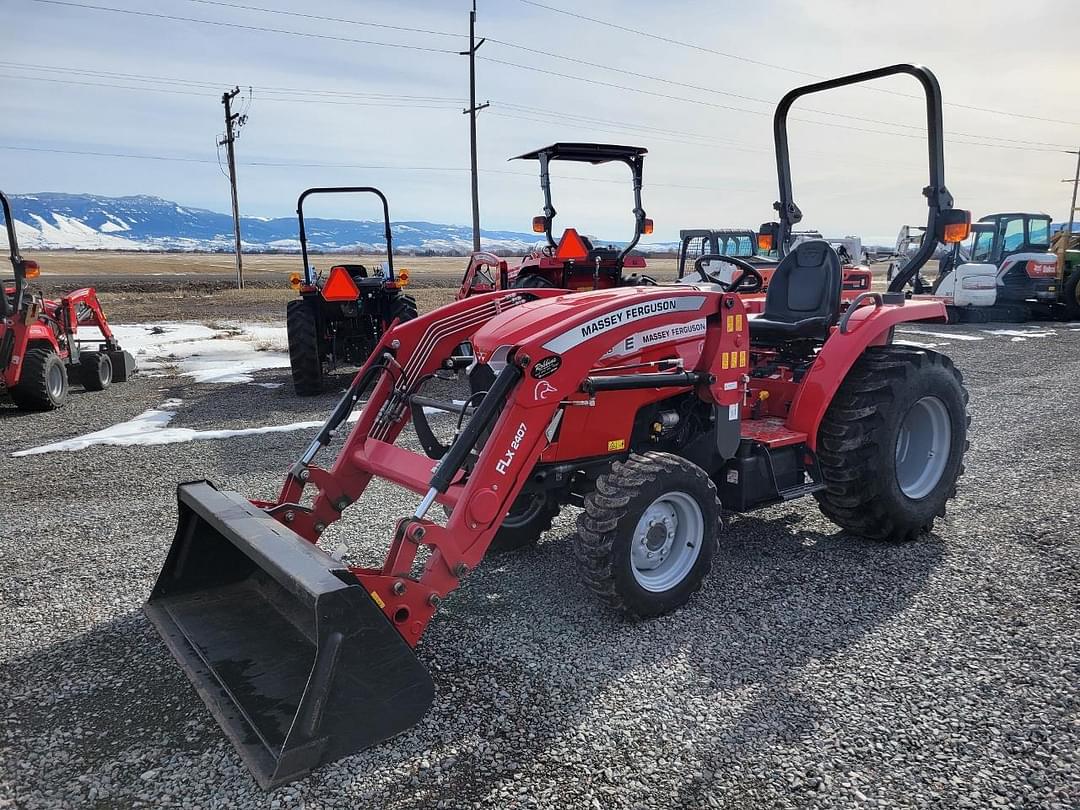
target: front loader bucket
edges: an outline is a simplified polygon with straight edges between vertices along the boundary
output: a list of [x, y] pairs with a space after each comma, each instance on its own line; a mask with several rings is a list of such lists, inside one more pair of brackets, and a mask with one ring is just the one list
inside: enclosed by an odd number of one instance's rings
[[430, 675], [349, 569], [235, 493], [220, 492], [204, 481], [178, 487], [179, 525], [161, 574], [144, 610], [264, 790], [303, 777], [314, 768], [394, 736], [417, 722], [430, 706], [435, 691]]

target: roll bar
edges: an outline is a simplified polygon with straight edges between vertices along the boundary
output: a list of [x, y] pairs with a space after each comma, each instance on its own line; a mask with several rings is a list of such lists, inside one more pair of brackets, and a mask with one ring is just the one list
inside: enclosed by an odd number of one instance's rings
[[945, 186], [944, 163], [942, 101], [940, 86], [933, 72], [924, 66], [902, 63], [802, 86], [789, 91], [780, 101], [774, 115], [774, 135], [780, 199], [774, 205], [779, 214], [778, 248], [783, 256], [787, 251], [787, 242], [794, 225], [801, 221], [802, 213], [793, 198], [787, 130], [787, 115], [794, 101], [806, 95], [901, 74], [913, 76], [922, 86], [926, 99], [929, 181], [923, 192], [928, 201], [927, 235], [933, 235], [930, 239], [924, 238], [921, 247], [890, 284], [889, 291], [900, 291], [933, 255], [937, 242], [941, 241], [944, 219], [941, 214], [953, 208], [953, 197]]
[[9, 259], [13, 269], [15, 284], [15, 291], [13, 305], [9, 306], [7, 298], [0, 288], [0, 317], [6, 318], [17, 313], [21, 310], [25, 279], [24, 274], [24, 261], [21, 256], [18, 245], [14, 221], [8, 197], [0, 190], [0, 208], [2, 208], [9, 247]]
[[362, 187], [321, 187], [309, 188], [300, 194], [297, 204], [297, 212], [305, 283], [310, 284], [315, 282], [310, 276], [310, 270], [303, 205], [306, 199], [313, 195], [347, 193], [370, 193], [378, 197], [381, 202], [383, 211], [387, 260], [388, 279], [394, 282], [393, 254], [391, 224], [387, 198], [380, 190], [374, 187], [360, 186]]
[[521, 159], [537, 160], [540, 165], [540, 180], [544, 198], [544, 235], [549, 246], [556, 247], [551, 230], [553, 220], [557, 213], [552, 204], [549, 168], [549, 163], [554, 160], [589, 163], [593, 165], [614, 161], [625, 163], [631, 169], [634, 195], [635, 232], [631, 242], [619, 254], [617, 261], [621, 263], [636, 245], [644, 231], [646, 217], [641, 198], [643, 162], [647, 149], [640, 147], [587, 143], [557, 143], [510, 159], [514, 160]]

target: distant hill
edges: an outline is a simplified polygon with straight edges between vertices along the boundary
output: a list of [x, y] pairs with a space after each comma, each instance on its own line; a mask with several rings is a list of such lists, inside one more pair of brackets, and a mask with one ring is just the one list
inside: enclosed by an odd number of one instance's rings
[[[84, 194], [38, 193], [11, 196], [11, 201], [19, 244], [26, 249], [51, 249], [232, 252], [233, 241], [231, 216], [217, 212], [184, 206], [154, 196], [108, 197]], [[419, 221], [404, 221], [392, 223], [396, 253], [424, 255], [465, 255], [472, 251], [472, 228]], [[309, 249], [318, 252], [378, 252], [385, 249], [382, 222], [309, 218], [307, 224]], [[241, 217], [244, 252], [298, 252], [297, 224], [294, 217], [269, 218]], [[482, 230], [480, 239], [484, 249], [510, 255], [522, 255], [537, 242], [536, 234]], [[674, 250], [677, 245], [642, 246], [645, 252]], [[0, 229], [0, 246], [6, 247], [6, 235]]]

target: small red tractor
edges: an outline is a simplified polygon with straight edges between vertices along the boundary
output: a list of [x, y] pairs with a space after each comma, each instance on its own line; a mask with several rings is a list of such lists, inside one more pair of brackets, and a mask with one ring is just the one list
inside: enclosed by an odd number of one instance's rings
[[[5, 392], [19, 409], [38, 411], [57, 409], [66, 402], [69, 391], [69, 378], [75, 378], [87, 391], [101, 391], [113, 382], [125, 382], [135, 371], [134, 358], [117, 344], [93, 288], [78, 289], [54, 301], [29, 293], [27, 282], [41, 274], [37, 262], [23, 258], [19, 250], [13, 215], [7, 196], [0, 192], [0, 202], [5, 222], [13, 278], [0, 281], [0, 392]], [[78, 327], [95, 327], [103, 337], [95, 351], [84, 348], [78, 337]]]
[[[641, 236], [653, 233], [653, 222], [645, 216], [641, 200], [643, 162], [647, 150], [640, 147], [590, 143], [557, 143], [513, 158], [539, 161], [541, 187], [544, 194], [544, 214], [533, 219], [533, 231], [544, 235], [546, 244], [523, 258], [515, 268], [509, 268], [506, 261], [488, 252], [479, 252], [471, 255], [456, 298], [460, 300], [478, 294], [511, 288], [552, 288], [577, 291], [655, 284], [655, 280], [644, 274], [623, 275], [625, 269], [642, 270], [647, 266], [643, 257], [631, 255]], [[552, 236], [552, 224], [557, 212], [552, 204], [549, 163], [557, 160], [597, 165], [614, 161], [624, 162], [630, 169], [633, 183], [635, 231], [630, 242], [620, 250], [614, 246], [594, 246], [590, 240], [573, 228], [566, 229], [557, 244]]]
[[[762, 313], [752, 318], [739, 293], [762, 286], [758, 269], [730, 256], [742, 272], [731, 283], [610, 288], [569, 295], [558, 289], [504, 289], [454, 302], [388, 331], [307, 449], [289, 469], [277, 499], [257, 502], [200, 481], [179, 486], [179, 529], [144, 610], [260, 783], [266, 788], [302, 777], [313, 768], [393, 736], [420, 720], [434, 697], [433, 679], [413, 651], [438, 608], [481, 562], [516, 514], [510, 545], [534, 544], [563, 506], [582, 507], [572, 543], [582, 582], [563, 586], [576, 600], [588, 593], [634, 620], [658, 616], [681, 608], [702, 585], [723, 535], [722, 511], [745, 512], [812, 494], [826, 516], [849, 533], [879, 541], [909, 541], [931, 530], [955, 492], [967, 443], [967, 395], [958, 369], [941, 353], [891, 343], [894, 329], [903, 323], [946, 320], [944, 303], [869, 292], [843, 305], [838, 254], [824, 241], [808, 241], [786, 252], [774, 272]], [[897, 65], [794, 89], [776, 109], [781, 235], [797, 220], [787, 169], [786, 116], [793, 101], [807, 94], [905, 72], [919, 78], [927, 92], [933, 143], [927, 228], [940, 239], [962, 239], [967, 212], [953, 210], [940, 157], [940, 95], [934, 75], [921, 66]], [[349, 506], [378, 496], [366, 490], [378, 478], [416, 494], [417, 508], [398, 520], [381, 566], [347, 565], [318, 548], [319, 539]], [[463, 404], [424, 395], [428, 381], [457, 372], [465, 374], [473, 395]], [[363, 407], [330, 467], [315, 462], [361, 402]], [[425, 414], [435, 408], [461, 421], [448, 445], [436, 436]]]
[[[328, 187], [307, 189], [299, 197], [297, 207], [299, 234], [304, 272], [291, 275], [290, 284], [300, 292], [300, 298], [287, 304], [286, 322], [292, 377], [296, 394], [303, 396], [317, 395], [323, 391], [325, 369], [339, 364], [362, 365], [387, 329], [394, 324], [409, 321], [418, 316], [415, 298], [402, 292], [409, 282], [407, 270], [395, 277], [390, 216], [386, 196], [375, 187]], [[309, 262], [307, 234], [303, 208], [305, 200], [314, 195], [371, 193], [380, 200], [383, 212], [386, 253], [385, 271], [381, 266], [372, 270], [361, 264], [339, 264], [331, 267], [325, 279], [317, 275]]]

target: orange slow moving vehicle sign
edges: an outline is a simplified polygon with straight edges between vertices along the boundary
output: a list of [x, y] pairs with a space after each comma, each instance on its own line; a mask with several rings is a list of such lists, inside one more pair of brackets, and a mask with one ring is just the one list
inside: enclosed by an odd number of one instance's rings
[[587, 258], [589, 252], [587, 246], [582, 238], [574, 228], [567, 228], [564, 233], [556, 250], [555, 258], [564, 261], [577, 261]]
[[328, 301], [351, 301], [357, 299], [359, 292], [356, 285], [345, 268], [340, 266], [335, 266], [331, 270], [327, 281], [322, 290], [322, 297]]

